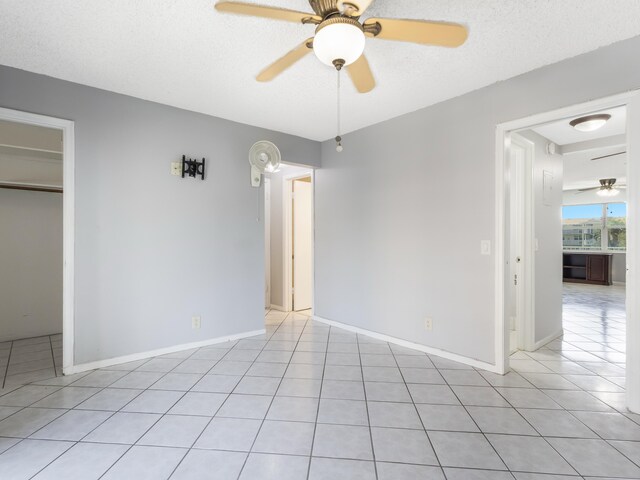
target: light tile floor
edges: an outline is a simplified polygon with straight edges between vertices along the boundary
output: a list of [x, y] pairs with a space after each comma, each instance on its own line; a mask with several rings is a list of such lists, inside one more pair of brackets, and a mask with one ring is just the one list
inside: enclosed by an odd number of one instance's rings
[[314, 322], [306, 315], [268, 311], [266, 335], [127, 364], [73, 376], [38, 379], [24, 386], [11, 385], [0, 393], [0, 471], [0, 479], [264, 479], [497, 480], [640, 479], [640, 417], [624, 410], [624, 289], [566, 285], [565, 336], [534, 353], [517, 352], [513, 357], [513, 372], [500, 376]]
[[0, 343], [0, 388], [21, 385], [61, 374], [60, 367], [62, 363], [62, 334], [57, 334]]

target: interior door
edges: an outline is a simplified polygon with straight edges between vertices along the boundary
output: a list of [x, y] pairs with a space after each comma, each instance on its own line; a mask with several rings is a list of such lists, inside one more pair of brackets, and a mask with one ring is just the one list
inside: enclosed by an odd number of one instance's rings
[[312, 238], [313, 234], [312, 203], [312, 185], [309, 179], [293, 180], [293, 199], [292, 204], [293, 216], [292, 240], [293, 290], [293, 310], [298, 311], [312, 308], [312, 253], [313, 243]]
[[509, 164], [509, 174], [510, 178], [509, 187], [508, 217], [510, 237], [509, 244], [510, 298], [510, 308], [509, 312], [510, 332], [509, 344], [511, 353], [523, 348], [522, 336], [523, 294], [522, 287], [523, 283], [522, 268], [523, 222], [522, 206], [524, 193], [522, 186], [525, 157], [525, 149], [516, 142], [517, 138], [513, 138], [510, 149]]

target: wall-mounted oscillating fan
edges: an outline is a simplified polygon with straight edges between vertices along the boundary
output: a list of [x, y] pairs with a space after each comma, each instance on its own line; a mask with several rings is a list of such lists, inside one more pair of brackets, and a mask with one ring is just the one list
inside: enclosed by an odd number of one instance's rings
[[280, 152], [276, 145], [268, 141], [257, 141], [251, 148], [249, 152], [249, 162], [251, 166], [251, 183], [252, 187], [259, 187], [261, 183], [261, 175], [265, 172], [273, 172], [277, 170], [280, 164], [281, 158]]

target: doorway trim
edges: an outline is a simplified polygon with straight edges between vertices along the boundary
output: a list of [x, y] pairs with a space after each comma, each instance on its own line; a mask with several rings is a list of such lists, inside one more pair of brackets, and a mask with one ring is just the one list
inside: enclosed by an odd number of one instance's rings
[[301, 174], [294, 174], [283, 176], [283, 241], [283, 278], [284, 300], [284, 307], [286, 311], [293, 311], [292, 279], [292, 252], [293, 246], [291, 241], [293, 216], [292, 215], [292, 186], [294, 180], [311, 177], [312, 191], [312, 198], [311, 202], [312, 214], [312, 277], [311, 281], [312, 287], [312, 311], [315, 311], [315, 174], [314, 170], [311, 168], [309, 173]]
[[[640, 90], [633, 90], [620, 94], [586, 102], [498, 124], [496, 128], [495, 147], [496, 151], [495, 176], [495, 310], [496, 317], [495, 344], [496, 371], [504, 374], [508, 371], [509, 361], [508, 331], [509, 323], [505, 317], [507, 301], [506, 288], [506, 242], [508, 238], [505, 203], [507, 199], [508, 179], [505, 174], [506, 158], [508, 154], [512, 132], [557, 120], [580, 115], [587, 112], [622, 106], [627, 106], [627, 150], [630, 159], [640, 153]], [[640, 220], [637, 210], [640, 206], [640, 161], [628, 161], [627, 166], [627, 274], [626, 297], [627, 339], [627, 358], [626, 381], [627, 406], [631, 411], [640, 413], [640, 323], [637, 318], [638, 310], [637, 290], [640, 285], [640, 268], [636, 268], [638, 256], [640, 252], [640, 229], [636, 226]]]
[[270, 178], [264, 178], [264, 215], [265, 253], [265, 308], [271, 308], [271, 182]]
[[63, 339], [63, 363], [62, 367], [64, 375], [70, 372], [74, 364], [74, 317], [75, 313], [74, 292], [74, 244], [75, 234], [74, 229], [75, 203], [74, 199], [75, 175], [75, 153], [74, 122], [70, 120], [4, 108], [0, 108], [0, 119], [25, 124], [46, 127], [61, 130], [63, 135], [63, 323], [62, 327]]

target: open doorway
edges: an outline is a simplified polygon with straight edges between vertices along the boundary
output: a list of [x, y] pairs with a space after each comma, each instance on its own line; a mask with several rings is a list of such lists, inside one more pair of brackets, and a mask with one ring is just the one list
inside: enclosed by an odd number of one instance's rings
[[74, 122], [67, 120], [8, 109], [0, 108], [0, 233], [3, 250], [0, 254], [0, 296], [0, 383], [10, 387], [73, 372], [74, 310]]
[[0, 324], [0, 387], [9, 387], [56, 376], [62, 373], [63, 289], [63, 130], [0, 119], [0, 226]]
[[308, 168], [282, 164], [279, 171], [270, 174], [265, 184], [265, 250], [269, 244], [265, 269], [269, 270], [266, 289], [270, 297], [270, 309], [288, 312], [292, 311], [311, 314], [313, 302], [313, 171]]
[[630, 95], [625, 98], [617, 97], [534, 117], [499, 127], [498, 141], [505, 146], [502, 156], [504, 178], [502, 225], [504, 248], [499, 247], [498, 271], [499, 283], [503, 289], [502, 304], [505, 371], [510, 367], [532, 384], [541, 388], [584, 390], [615, 409], [624, 404], [634, 409], [636, 362], [625, 365], [626, 353], [634, 354], [634, 337], [627, 338], [626, 331], [634, 331], [632, 320], [635, 309], [635, 301], [625, 301], [625, 286], [633, 280], [634, 234], [628, 215], [633, 209], [634, 192], [632, 179], [635, 168], [628, 156], [634, 137], [627, 121]]

